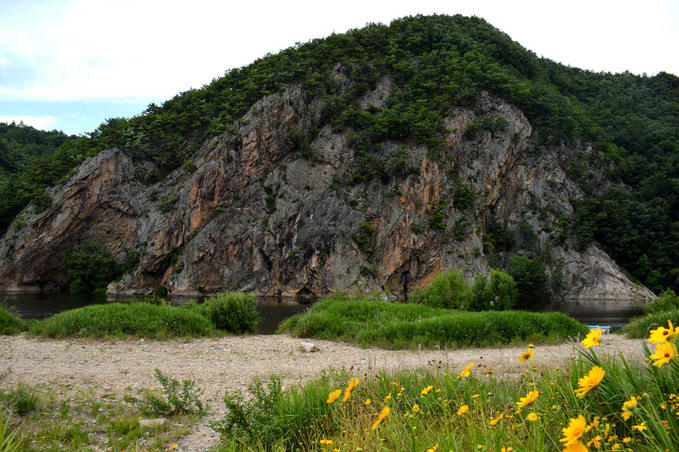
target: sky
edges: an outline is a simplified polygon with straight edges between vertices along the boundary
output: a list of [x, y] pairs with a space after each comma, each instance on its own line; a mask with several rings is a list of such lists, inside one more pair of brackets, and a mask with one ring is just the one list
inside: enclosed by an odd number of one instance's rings
[[61, 130], [69, 134], [88, 134], [108, 118], [137, 116], [152, 102], [159, 104], [181, 92], [207, 84], [230, 69], [244, 66], [269, 53], [274, 53], [298, 43], [361, 27], [368, 23], [388, 23], [397, 18], [419, 14], [458, 14], [481, 17], [539, 56], [586, 70], [654, 75], [662, 70], [679, 76], [679, 1], [675, 0], [511, 0], [394, 0], [390, 1], [354, 0], [327, 2], [317, 0], [255, 1], [207, 0], [0, 0], [0, 122], [21, 122], [43, 130]]

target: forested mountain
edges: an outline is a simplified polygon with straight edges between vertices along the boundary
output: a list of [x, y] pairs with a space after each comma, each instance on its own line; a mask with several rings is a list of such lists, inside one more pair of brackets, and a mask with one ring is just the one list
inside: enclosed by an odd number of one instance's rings
[[37, 208], [47, 207], [50, 201], [43, 191], [53, 185], [81, 160], [68, 157], [68, 148], [77, 138], [55, 130], [48, 133], [23, 124], [10, 124], [0, 123], [0, 234], [4, 233], [16, 215], [31, 201], [35, 201]]
[[[286, 146], [299, 157], [322, 165], [317, 143], [322, 130], [345, 134], [353, 160], [349, 171], [337, 175], [331, 184], [337, 191], [380, 179], [385, 185], [395, 178], [404, 179], [419, 172], [404, 149], [385, 158], [377, 150], [389, 143], [426, 148], [427, 157], [441, 165], [454, 158], [445, 118], [462, 108], [475, 114], [474, 121], [465, 125], [462, 137], [470, 142], [487, 134], [492, 138], [508, 128], [507, 120], [481, 101], [485, 92], [520, 110], [532, 124], [529, 150], [539, 155], [559, 147], [582, 148], [591, 143], [592, 151], [573, 153], [562, 161], [564, 170], [585, 196], [571, 201], [575, 211], [547, 212], [554, 217], [552, 236], [557, 246], [569, 242], [581, 251], [595, 241], [636, 279], [657, 292], [668, 286], [679, 291], [679, 77], [664, 72], [653, 76], [599, 73], [573, 68], [540, 58], [480, 18], [437, 16], [408, 17], [314, 40], [262, 58], [245, 67], [231, 70], [202, 88], [184, 92], [160, 105], [152, 104], [137, 117], [109, 119], [86, 138], [67, 141], [57, 153], [36, 152], [42, 156], [0, 158], [4, 173], [16, 173], [3, 179], [0, 189], [3, 230], [27, 200], [36, 199], [36, 209], [44, 208], [49, 200], [39, 200], [45, 185], [52, 184], [82, 159], [116, 147], [135, 162], [135, 179], [148, 187], [163, 182], [180, 168], [191, 174], [207, 145], [222, 135], [242, 136], [245, 118], [261, 100], [300, 85], [304, 105], [314, 105], [308, 120], [286, 131]], [[477, 223], [490, 264], [495, 253], [527, 251], [520, 231], [507, 230], [506, 218], [492, 214]], [[32, 173], [49, 176], [29, 187], [27, 196], [13, 197], [24, 178], [36, 180]], [[458, 181], [455, 192], [459, 199], [447, 201], [449, 206], [462, 204], [469, 181]], [[366, 102], [386, 79], [388, 95], [383, 102]], [[269, 208], [275, 203], [273, 188], [268, 188]], [[519, 132], [512, 138], [517, 142], [523, 138]], [[532, 235], [524, 226], [523, 237]], [[541, 253], [529, 250], [537, 260]], [[476, 193], [466, 193], [472, 201]]]

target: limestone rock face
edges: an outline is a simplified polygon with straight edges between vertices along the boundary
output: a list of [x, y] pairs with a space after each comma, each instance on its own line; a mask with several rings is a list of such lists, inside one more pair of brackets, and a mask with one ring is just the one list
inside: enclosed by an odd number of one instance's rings
[[[301, 86], [291, 86], [283, 92], [261, 99], [240, 122], [238, 133], [225, 133], [208, 140], [192, 155], [195, 171], [180, 167], [161, 182], [146, 186], [137, 175], [151, 164], [135, 162], [122, 150], [112, 148], [84, 162], [68, 183], [52, 189], [53, 206], [38, 214], [29, 207], [21, 215], [24, 225], [13, 224], [0, 244], [0, 287], [4, 290], [54, 290], [64, 286], [64, 257], [68, 249], [86, 242], [104, 242], [120, 263], [133, 251], [141, 255], [139, 266], [107, 289], [116, 294], [145, 294], [163, 288], [174, 295], [194, 295], [239, 289], [263, 295], [324, 295], [331, 291], [357, 288], [385, 295], [398, 294], [429, 282], [436, 272], [454, 267], [464, 270], [468, 276], [505, 264], [512, 253], [508, 250], [484, 251], [484, 232], [491, 224], [501, 224], [527, 248], [538, 250], [546, 257], [548, 274], [560, 276], [562, 296], [582, 302], [624, 298], [633, 301], [646, 301], [654, 294], [631, 283], [605, 253], [593, 245], [579, 252], [570, 239], [557, 240], [559, 218], [572, 214], [571, 200], [583, 194], [562, 168], [573, 158], [593, 151], [584, 144], [572, 147], [538, 147], [531, 124], [518, 109], [484, 93], [475, 109], [458, 108], [446, 118], [444, 147], [438, 152], [407, 142], [383, 142], [372, 152], [383, 172], [363, 171], [365, 164], [350, 145], [350, 132], [326, 125], [309, 134], [324, 104], [304, 97]], [[389, 98], [391, 82], [386, 78], [359, 103], [363, 109], [379, 107]], [[304, 153], [295, 137], [306, 137]]]

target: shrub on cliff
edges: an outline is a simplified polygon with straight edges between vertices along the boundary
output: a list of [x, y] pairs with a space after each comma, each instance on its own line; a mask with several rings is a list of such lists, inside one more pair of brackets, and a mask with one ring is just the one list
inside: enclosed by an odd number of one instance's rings
[[211, 321], [214, 327], [219, 330], [234, 334], [249, 333], [254, 333], [261, 319], [260, 315], [256, 308], [256, 299], [253, 295], [240, 292], [227, 292], [208, 299], [202, 304], [196, 305], [192, 308]]
[[0, 335], [6, 335], [17, 334], [25, 329], [25, 322], [19, 317], [10, 312], [6, 309], [0, 305]]

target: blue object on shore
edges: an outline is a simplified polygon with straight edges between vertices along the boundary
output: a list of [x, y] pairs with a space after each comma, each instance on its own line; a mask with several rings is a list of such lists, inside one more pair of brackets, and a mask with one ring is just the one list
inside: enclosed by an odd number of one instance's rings
[[599, 328], [601, 329], [603, 334], [606, 334], [610, 332], [611, 326], [593, 325], [587, 325], [588, 328], [593, 329]]

